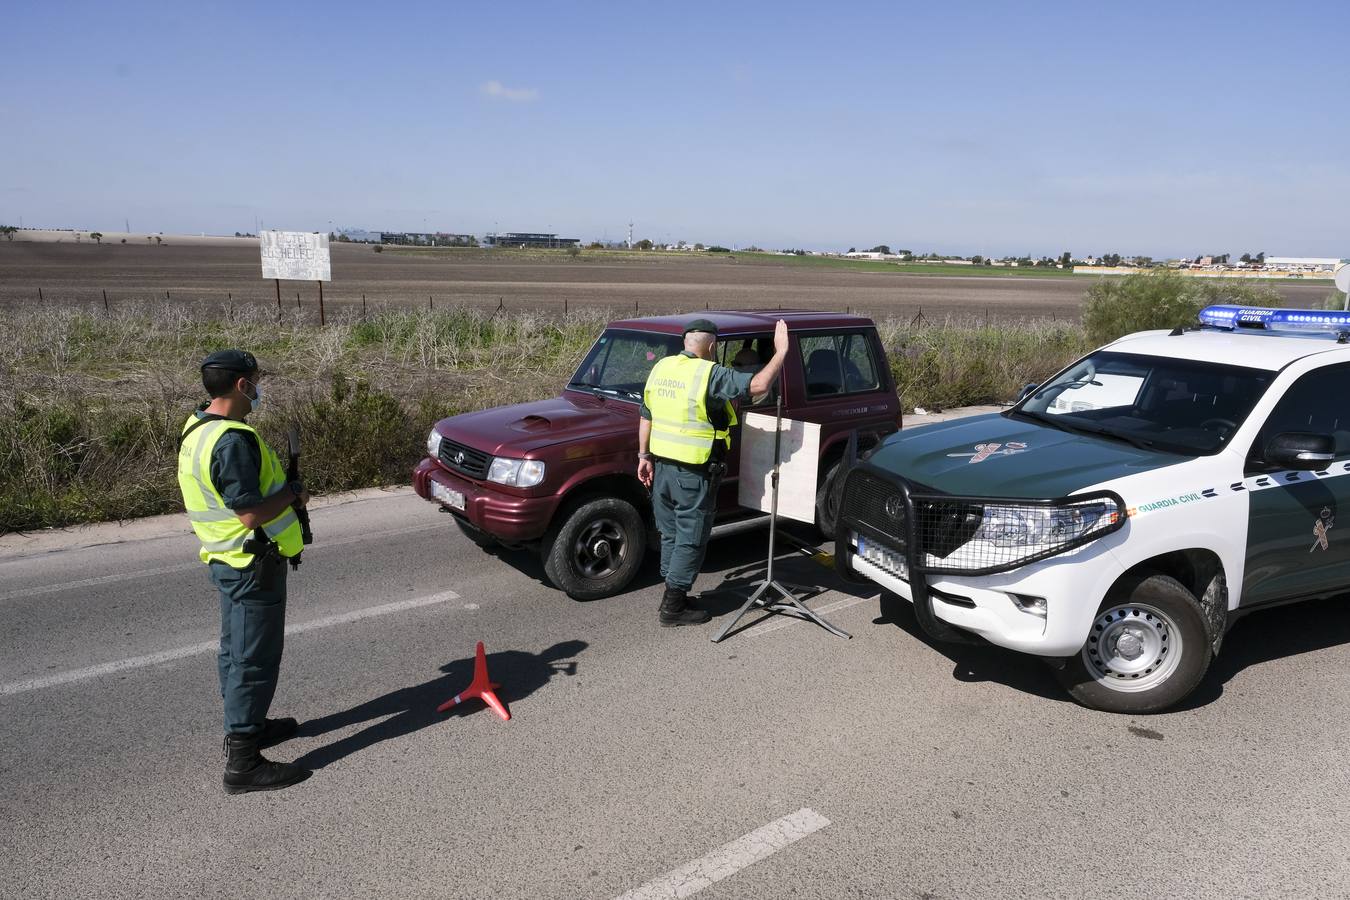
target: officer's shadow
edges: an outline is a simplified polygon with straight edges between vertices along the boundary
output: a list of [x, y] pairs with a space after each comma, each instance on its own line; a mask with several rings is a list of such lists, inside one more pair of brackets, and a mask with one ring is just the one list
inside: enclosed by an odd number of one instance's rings
[[[318, 769], [384, 741], [402, 737], [451, 717], [482, 712], [493, 715], [481, 701], [475, 700], [453, 707], [447, 713], [437, 713], [437, 707], [468, 686], [473, 677], [474, 656], [451, 661], [440, 667], [442, 675], [419, 685], [401, 688], [344, 711], [306, 721], [299, 726], [297, 737], [315, 737], [364, 722], [376, 722], [359, 731], [306, 753], [294, 762], [311, 769]], [[499, 685], [498, 696], [508, 708], [511, 702], [523, 699], [547, 683], [555, 674], [574, 675], [578, 666], [573, 658], [589, 646], [585, 641], [571, 640], [558, 643], [538, 654], [511, 650], [486, 654], [490, 679]]]

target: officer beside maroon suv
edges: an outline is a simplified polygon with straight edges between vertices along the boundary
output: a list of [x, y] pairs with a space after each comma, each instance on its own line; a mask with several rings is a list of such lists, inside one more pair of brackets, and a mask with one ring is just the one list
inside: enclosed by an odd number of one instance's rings
[[[659, 540], [651, 494], [637, 477], [639, 416], [648, 376], [659, 360], [681, 354], [690, 314], [618, 320], [602, 331], [559, 397], [471, 412], [438, 421], [428, 436], [428, 456], [413, 471], [413, 485], [418, 494], [449, 514], [463, 534], [485, 548], [503, 546], [537, 553], [548, 581], [574, 598], [590, 600], [623, 593], [639, 573], [649, 547]], [[774, 334], [778, 319], [787, 322], [788, 348], [777, 380], [765, 395], [733, 400], [738, 418], [751, 411], [772, 415], [781, 391], [784, 417], [820, 425], [820, 458], [814, 487], [817, 527], [832, 538], [835, 496], [831, 488], [850, 433], [857, 430], [862, 450], [900, 427], [900, 406], [886, 354], [874, 323], [866, 317], [830, 312], [740, 310], [703, 313], [717, 331], [712, 361], [743, 372], [765, 367], [777, 352]], [[767, 515], [738, 506], [740, 426], [731, 424], [725, 474], [715, 492], [717, 514], [710, 536], [714, 539], [764, 526]], [[784, 490], [811, 490], [812, 486], [796, 483]]]

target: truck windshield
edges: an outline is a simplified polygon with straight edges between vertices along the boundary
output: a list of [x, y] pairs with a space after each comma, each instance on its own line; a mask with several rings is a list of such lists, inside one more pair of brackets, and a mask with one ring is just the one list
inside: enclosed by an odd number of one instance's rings
[[611, 329], [605, 331], [595, 344], [569, 383], [569, 388], [640, 400], [649, 373], [657, 361], [664, 357], [678, 353], [683, 347], [682, 338], [677, 335], [617, 330]]
[[1068, 431], [1088, 433], [1121, 440], [1146, 448], [1191, 455], [1209, 455], [1223, 449], [1275, 377], [1274, 372], [1230, 365], [1106, 351], [1100, 351], [1087, 356], [1038, 389], [1009, 411]]

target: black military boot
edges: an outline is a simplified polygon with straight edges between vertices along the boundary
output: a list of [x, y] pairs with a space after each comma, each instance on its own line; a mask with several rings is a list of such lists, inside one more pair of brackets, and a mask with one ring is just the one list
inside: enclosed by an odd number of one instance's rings
[[259, 736], [258, 748], [262, 750], [288, 740], [296, 734], [298, 729], [298, 721], [294, 718], [286, 717], [276, 719], [266, 718], [264, 727]]
[[225, 747], [227, 758], [223, 781], [225, 792], [229, 794], [283, 789], [306, 779], [313, 773], [292, 763], [271, 762], [259, 753], [260, 734], [250, 735], [228, 734], [225, 739]]
[[701, 624], [709, 621], [711, 617], [708, 611], [689, 607], [685, 590], [667, 586], [663, 595], [659, 613], [660, 626], [667, 627]]

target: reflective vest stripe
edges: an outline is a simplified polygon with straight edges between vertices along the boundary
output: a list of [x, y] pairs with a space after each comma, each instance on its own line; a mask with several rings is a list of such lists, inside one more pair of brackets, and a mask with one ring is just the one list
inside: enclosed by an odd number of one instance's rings
[[236, 518], [236, 514], [232, 510], [226, 509], [213, 509], [206, 511], [187, 510], [187, 514], [190, 521], [207, 523], [218, 522], [225, 522]]
[[201, 544], [203, 549], [211, 553], [223, 553], [232, 551], [241, 550], [248, 537], [246, 533], [233, 538], [220, 541], [209, 541], [203, 540]]
[[286, 511], [277, 518], [268, 523], [263, 526], [264, 532], [271, 538], [275, 540], [281, 533], [294, 524], [298, 526], [298, 518], [293, 508], [288, 507]]

